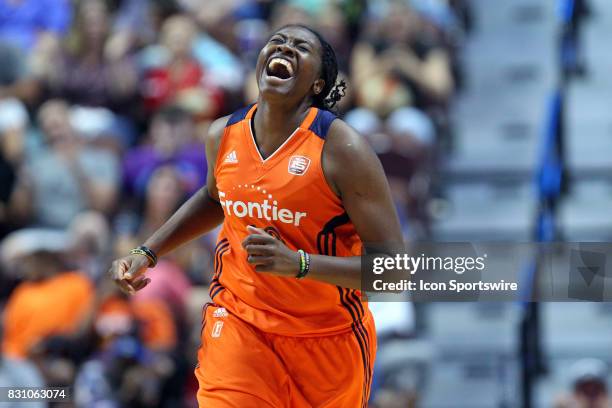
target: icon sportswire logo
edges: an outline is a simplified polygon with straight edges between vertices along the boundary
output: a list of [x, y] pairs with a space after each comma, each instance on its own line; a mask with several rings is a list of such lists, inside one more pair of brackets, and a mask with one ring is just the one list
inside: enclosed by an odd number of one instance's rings
[[248, 217], [253, 218], [264, 219], [268, 221], [279, 221], [283, 223], [299, 226], [302, 219], [308, 216], [306, 212], [295, 211], [285, 208], [279, 208], [278, 202], [269, 195], [262, 202], [253, 201], [243, 202], [245, 201], [231, 200], [226, 198], [227, 196], [225, 192], [219, 191], [219, 195], [220, 203], [224, 210], [227, 216], [234, 216], [240, 218]]
[[227, 154], [225, 158], [224, 163], [238, 163], [237, 152], [234, 150]]

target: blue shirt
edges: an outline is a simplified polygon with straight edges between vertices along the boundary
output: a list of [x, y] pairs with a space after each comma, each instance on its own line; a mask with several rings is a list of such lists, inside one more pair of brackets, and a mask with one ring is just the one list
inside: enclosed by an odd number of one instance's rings
[[0, 41], [5, 42], [26, 51], [30, 50], [35, 45], [38, 33], [46, 31], [61, 35], [67, 31], [70, 25], [72, 16], [72, 11], [69, 0], [0, 0]]

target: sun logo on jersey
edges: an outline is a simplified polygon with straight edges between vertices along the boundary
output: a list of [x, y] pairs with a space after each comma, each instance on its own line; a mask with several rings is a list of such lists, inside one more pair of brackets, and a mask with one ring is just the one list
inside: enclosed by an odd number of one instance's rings
[[295, 155], [290, 158], [288, 166], [288, 172], [291, 174], [300, 176], [305, 174], [310, 164], [311, 160], [307, 157], [299, 155]]

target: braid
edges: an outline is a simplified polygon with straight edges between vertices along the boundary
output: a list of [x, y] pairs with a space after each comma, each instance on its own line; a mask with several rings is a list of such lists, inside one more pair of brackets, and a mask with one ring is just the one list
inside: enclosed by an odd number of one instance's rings
[[338, 64], [335, 52], [330, 44], [316, 31], [310, 27], [298, 24], [292, 24], [284, 27], [298, 27], [309, 31], [317, 37], [322, 47], [321, 76], [325, 83], [324, 87], [320, 93], [313, 96], [313, 100], [312, 105], [318, 108], [328, 110], [332, 110], [339, 101], [344, 97], [347, 86], [346, 82], [342, 80], [337, 83], [338, 69]]
[[338, 102], [345, 96], [347, 87], [345, 80], [341, 80], [335, 84], [329, 93], [329, 97], [324, 100], [324, 104], [323, 108], [329, 110], [335, 107], [336, 103]]

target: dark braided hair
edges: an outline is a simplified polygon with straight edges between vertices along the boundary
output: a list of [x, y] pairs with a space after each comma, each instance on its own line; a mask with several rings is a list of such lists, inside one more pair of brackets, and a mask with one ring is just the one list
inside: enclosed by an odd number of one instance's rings
[[324, 39], [322, 35], [313, 29], [307, 26], [299, 24], [290, 24], [280, 28], [293, 27], [298, 27], [307, 30], [316, 36], [321, 45], [322, 51], [321, 76], [325, 83], [324, 87], [320, 93], [313, 96], [313, 101], [312, 106], [322, 109], [328, 110], [332, 110], [338, 102], [344, 97], [347, 86], [344, 80], [337, 82], [338, 70], [338, 65], [335, 52], [330, 44]]

